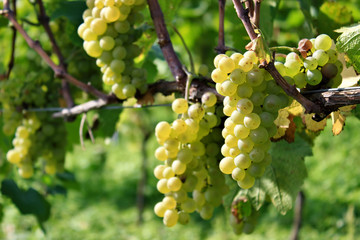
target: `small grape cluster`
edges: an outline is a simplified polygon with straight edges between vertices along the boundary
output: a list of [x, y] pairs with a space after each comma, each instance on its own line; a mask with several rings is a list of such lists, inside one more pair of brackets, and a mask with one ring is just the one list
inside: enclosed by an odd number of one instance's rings
[[97, 58], [96, 62], [97, 66], [101, 68], [103, 75], [102, 79], [105, 85], [111, 86], [112, 92], [120, 99], [125, 99], [134, 97], [137, 89], [141, 92], [147, 91], [146, 78], [147, 73], [145, 69], [135, 67], [134, 60], [141, 52], [141, 48], [135, 43], [142, 35], [142, 29], [135, 29], [135, 24], [143, 21], [144, 17], [139, 11], [145, 7], [145, 0], [86, 0], [88, 8], [83, 15], [84, 22], [78, 27], [78, 34], [84, 41], [84, 48], [87, 54], [92, 57]]
[[29, 155], [29, 151], [32, 144], [31, 138], [37, 130], [41, 125], [41, 124], [34, 114], [33, 116], [27, 119], [23, 119], [23, 124], [17, 127], [15, 137], [12, 142], [14, 148], [9, 150], [6, 155], [7, 159], [9, 162], [18, 166], [18, 172], [21, 177], [25, 178], [29, 178], [33, 175], [34, 171]]
[[215, 207], [221, 204], [222, 197], [227, 191], [224, 175], [219, 171], [218, 166], [217, 155], [220, 153], [219, 144], [220, 129], [218, 127], [220, 123], [220, 118], [215, 115], [217, 98], [213, 93], [207, 92], [202, 97], [202, 104], [196, 103], [189, 106], [188, 101], [182, 98], [177, 98], [172, 104], [173, 111], [181, 116], [170, 124], [163, 121], [158, 123], [155, 129], [155, 134], [158, 141], [161, 146], [156, 149], [155, 156], [158, 160], [165, 162], [154, 169], [154, 175], [158, 179], [157, 188], [159, 192], [166, 194], [163, 200], [155, 205], [154, 211], [157, 216], [163, 217], [163, 221], [166, 226], [171, 227], [177, 223], [186, 224], [189, 220], [189, 214], [197, 210], [203, 219], [211, 219]]
[[243, 54], [237, 53], [233, 53], [230, 57], [224, 54], [220, 54], [215, 57], [214, 62], [215, 68], [210, 76], [216, 84], [216, 88], [219, 94], [225, 96], [223, 102], [224, 106], [223, 111], [228, 118], [225, 120], [222, 135], [225, 140], [225, 144], [221, 148], [221, 152], [224, 157], [220, 162], [219, 167], [224, 174], [231, 174], [232, 178], [236, 181], [241, 188], [246, 189], [250, 188], [255, 184], [255, 179], [262, 176], [266, 168], [271, 162], [271, 156], [268, 152], [270, 148], [271, 144], [270, 138], [276, 134], [277, 130], [274, 120], [277, 118], [278, 110], [289, 105], [289, 99], [266, 71], [258, 68], [258, 58], [254, 51], [248, 51]]
[[326, 34], [322, 34], [310, 40], [306, 39], [302, 39], [299, 43], [300, 56], [294, 52], [289, 53], [286, 57], [285, 63], [275, 62], [276, 68], [289, 84], [294, 85], [301, 89], [305, 88], [310, 90], [322, 88], [334, 88], [339, 86], [342, 81], [341, 73], [343, 69], [343, 64], [338, 58], [338, 54], [336, 50], [332, 48], [333, 44], [333, 40]]

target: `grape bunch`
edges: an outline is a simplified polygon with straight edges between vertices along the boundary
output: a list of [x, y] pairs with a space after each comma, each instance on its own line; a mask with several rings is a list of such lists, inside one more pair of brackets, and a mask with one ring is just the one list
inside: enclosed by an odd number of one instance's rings
[[220, 54], [215, 57], [214, 62], [215, 68], [210, 76], [216, 84], [216, 88], [219, 94], [225, 96], [223, 103], [223, 113], [229, 117], [225, 120], [222, 135], [225, 141], [221, 148], [221, 152], [224, 157], [219, 164], [220, 171], [226, 174], [231, 174], [232, 178], [236, 181], [241, 188], [246, 189], [250, 188], [254, 185], [255, 179], [262, 176], [266, 168], [271, 162], [271, 156], [268, 151], [269, 151], [271, 144], [270, 138], [276, 134], [277, 128], [274, 122], [278, 115], [278, 110], [285, 107], [289, 104], [289, 99], [266, 71], [258, 68], [258, 58], [253, 50], [243, 53], [234, 53], [230, 57], [224, 54]]
[[158, 179], [157, 188], [159, 192], [165, 194], [163, 200], [155, 205], [154, 211], [157, 216], [163, 217], [163, 221], [166, 226], [171, 227], [177, 223], [186, 224], [189, 220], [189, 214], [195, 211], [199, 212], [200, 216], [204, 219], [211, 219], [215, 207], [220, 205], [222, 201], [222, 196], [227, 193], [228, 189], [226, 185], [224, 175], [218, 170], [218, 162], [220, 150], [218, 146], [220, 142], [220, 118], [215, 115], [217, 98], [213, 93], [207, 92], [201, 97], [202, 104], [196, 103], [189, 106], [188, 101], [182, 98], [179, 98], [173, 101], [172, 106], [173, 111], [181, 116], [170, 124], [163, 121], [158, 123], [155, 129], [155, 134], [158, 141], [161, 146], [156, 149], [155, 154], [156, 159], [165, 162], [154, 169], [154, 175]]
[[135, 43], [141, 36], [143, 31], [139, 28], [135, 28], [135, 25], [142, 22], [144, 18], [140, 11], [145, 7], [145, 0], [86, 0], [88, 8], [83, 14], [84, 22], [78, 28], [78, 34], [84, 41], [84, 48], [87, 54], [92, 57], [97, 58], [96, 63], [103, 73], [102, 78], [104, 84], [111, 87], [113, 93], [120, 99], [125, 99], [134, 97], [137, 90], [143, 93], [147, 90], [146, 79], [147, 73], [145, 69], [135, 67], [134, 58], [141, 54], [142, 49]]
[[298, 44], [301, 55], [294, 52], [289, 53], [286, 57], [285, 63], [275, 62], [275, 65], [280, 74], [285, 77], [285, 79], [288, 83], [301, 89], [305, 88], [310, 90], [322, 88], [334, 88], [339, 86], [342, 81], [341, 73], [343, 69], [343, 65], [338, 58], [338, 54], [336, 50], [332, 48], [333, 44], [333, 40], [327, 34], [322, 34], [310, 40], [306, 39], [302, 39]]

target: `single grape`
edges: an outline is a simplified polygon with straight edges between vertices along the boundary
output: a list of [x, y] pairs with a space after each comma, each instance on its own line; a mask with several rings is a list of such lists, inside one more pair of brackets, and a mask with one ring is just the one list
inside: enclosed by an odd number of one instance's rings
[[329, 50], [331, 48], [332, 42], [331, 38], [328, 35], [324, 34], [320, 34], [322, 35], [318, 35], [315, 39], [315, 49], [321, 49], [325, 51]]
[[309, 85], [318, 85], [322, 80], [322, 75], [320, 71], [316, 69], [314, 70], [308, 70], [306, 73], [306, 80]]

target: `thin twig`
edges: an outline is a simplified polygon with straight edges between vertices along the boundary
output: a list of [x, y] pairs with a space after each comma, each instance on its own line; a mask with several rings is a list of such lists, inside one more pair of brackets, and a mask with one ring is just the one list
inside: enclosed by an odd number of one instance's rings
[[95, 141], [91, 126], [90, 125], [86, 117], [86, 123], [88, 131], [88, 133], [93, 144], [95, 144]]
[[297, 196], [296, 203], [294, 211], [294, 215], [293, 228], [290, 238], [290, 240], [298, 240], [299, 238], [299, 233], [302, 223], [302, 213], [304, 205], [305, 200], [305, 196], [303, 192], [301, 191], [300, 191]]
[[56, 77], [63, 78], [69, 82], [73, 84], [84, 91], [104, 100], [108, 100], [108, 95], [100, 91], [93, 87], [78, 80], [69, 74], [65, 71], [59, 66], [55, 64], [47, 53], [43, 49], [38, 41], [34, 41], [27, 33], [21, 25], [17, 21], [13, 11], [9, 8], [9, 4], [8, 0], [4, 0], [4, 10], [6, 10], [5, 17], [7, 17], [20, 34], [23, 36], [29, 46], [35, 50], [42, 58], [54, 71]]
[[219, 10], [219, 23], [218, 40], [218, 44], [216, 48], [215, 49], [219, 55], [220, 54], [222, 53], [224, 54], [227, 50], [226, 46], [225, 45], [225, 41], [224, 26], [225, 10], [225, 6], [226, 0], [218, 0]]
[[[14, 66], [15, 60], [15, 51], [16, 43], [17, 31], [15, 27], [14, 26], [10, 27], [12, 28], [13, 35], [12, 36], [11, 53], [10, 58], [8, 65], [8, 69], [6, 75], [6, 79], [9, 79], [10, 77], [11, 72]], [[12, 3], [13, 10], [15, 17], [17, 13], [16, 3], [16, 0], [13, 0]]]
[[185, 41], [185, 40], [181, 34], [178, 30], [174, 25], [171, 25], [171, 26], [175, 32], [179, 37], [189, 57], [191, 72], [194, 73], [195, 73], [195, 70], [193, 58], [191, 53]]
[[244, 26], [251, 40], [253, 40], [257, 38], [257, 34], [255, 32], [249, 17], [248, 14], [248, 10], [245, 9], [240, 1], [241, 0], [233, 0], [233, 3], [234, 5], [238, 16], [243, 23]]
[[85, 113], [83, 113], [80, 124], [79, 128], [79, 132], [80, 142], [82, 149], [85, 150], [83, 135], [83, 130], [86, 120], [87, 114]]
[[158, 39], [158, 43], [161, 49], [165, 59], [167, 62], [172, 74], [178, 83], [185, 86], [186, 82], [186, 73], [183, 71], [181, 62], [176, 54], [171, 41], [165, 22], [162, 10], [157, 0], [147, 0], [152, 20], [154, 24]]
[[[58, 45], [53, 33], [49, 24], [49, 18], [46, 13], [44, 5], [42, 0], [37, 0], [37, 2], [39, 6], [39, 12], [38, 19], [44, 28], [48, 36], [53, 49], [55, 53], [59, 60], [59, 65], [65, 73], [67, 70], [67, 68], [65, 63], [65, 59]], [[67, 81], [63, 77], [62, 81], [61, 86], [61, 92], [66, 102], [68, 108], [69, 107], [73, 107], [75, 104], [70, 91], [70, 87]]]
[[251, 18], [252, 23], [258, 28], [261, 26], [259, 26], [260, 24], [260, 9], [262, 0], [254, 0], [254, 7], [253, 16]]

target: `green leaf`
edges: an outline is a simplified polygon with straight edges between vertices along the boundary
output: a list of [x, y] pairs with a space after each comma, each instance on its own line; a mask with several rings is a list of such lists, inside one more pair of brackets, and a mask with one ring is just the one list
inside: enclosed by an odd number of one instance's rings
[[298, 0], [298, 1], [300, 4], [300, 8], [305, 18], [305, 20], [310, 29], [312, 29], [313, 28], [312, 23], [312, 18], [310, 10], [311, 6], [311, 0]]
[[113, 135], [116, 130], [116, 123], [119, 119], [120, 114], [122, 111], [122, 109], [114, 109], [112, 110], [102, 109], [98, 111], [98, 128], [93, 132], [96, 137], [100, 136], [105, 137], [110, 137]]
[[290, 144], [284, 141], [274, 143], [270, 151], [273, 159], [271, 165], [267, 167], [264, 175], [260, 180], [259, 187], [264, 190], [271, 200], [273, 204], [280, 213], [284, 214], [291, 209], [293, 204], [307, 174], [307, 173], [303, 157], [312, 155], [311, 146], [297, 135], [294, 142]]
[[9, 20], [6, 18], [0, 17], [0, 28], [4, 27], [8, 27]]
[[346, 53], [350, 61], [350, 64], [354, 67], [356, 71], [360, 71], [360, 24], [356, 24], [356, 25], [341, 28], [337, 30], [337, 32], [343, 33], [338, 37], [336, 45], [339, 51]]
[[269, 1], [263, 1], [261, 5], [260, 23], [260, 27], [262, 32], [265, 36], [267, 40], [268, 40], [272, 39], [273, 31], [274, 27], [273, 24], [277, 13], [280, 0], [271, 0]]
[[51, 15], [52, 20], [56, 19], [60, 17], [65, 17], [75, 24], [78, 25], [84, 20], [82, 20], [82, 16], [83, 12], [87, 9], [85, 1], [60, 1], [57, 8], [55, 9]]
[[247, 190], [240, 190], [243, 191], [247, 195], [254, 208], [258, 211], [263, 205], [265, 201], [266, 196], [266, 192], [265, 191], [262, 187], [262, 184], [261, 179], [257, 179], [253, 187]]
[[32, 188], [30, 188], [27, 190], [20, 189], [14, 181], [10, 179], [4, 179], [1, 184], [1, 193], [6, 196], [10, 198], [22, 214], [32, 214], [36, 216], [40, 224], [45, 221], [50, 217], [50, 210], [51, 206], [45, 199], [42, 195]]

